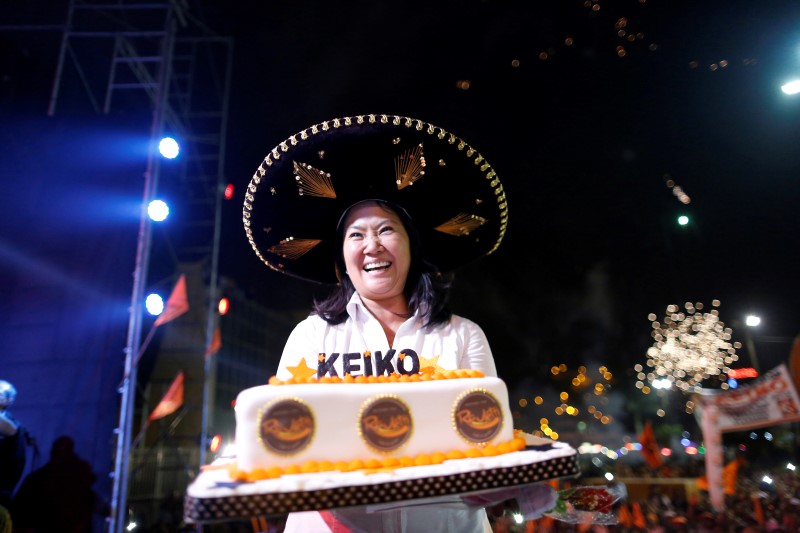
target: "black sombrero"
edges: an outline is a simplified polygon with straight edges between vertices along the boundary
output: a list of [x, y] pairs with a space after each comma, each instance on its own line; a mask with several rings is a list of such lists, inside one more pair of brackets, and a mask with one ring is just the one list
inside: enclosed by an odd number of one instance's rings
[[502, 241], [507, 226], [508, 210], [504, 190], [492, 167], [479, 153], [458, 137], [436, 126], [417, 119], [388, 115], [361, 115], [330, 120], [310, 127], [290, 137], [271, 150], [254, 174], [246, 192], [243, 213], [245, 232], [257, 256], [272, 269], [308, 280], [325, 283], [336, 283], [334, 263], [337, 224], [342, 213], [353, 204], [366, 199], [381, 199], [402, 206], [411, 217], [421, 237], [425, 258], [443, 271], [448, 271], [495, 251]]

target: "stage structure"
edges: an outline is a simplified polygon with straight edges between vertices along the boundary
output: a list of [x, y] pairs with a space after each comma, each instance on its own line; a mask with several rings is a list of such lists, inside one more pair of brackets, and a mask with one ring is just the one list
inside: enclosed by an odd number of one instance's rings
[[[189, 270], [190, 296], [205, 293], [203, 302], [191, 301], [192, 311], [181, 319], [184, 331], [193, 331], [202, 341], [184, 343], [199, 347], [172, 360], [186, 367], [186, 397], [203, 397], [202, 406], [186, 404], [165, 431], [169, 432], [185, 418], [187, 408], [201, 411], [201, 427], [191, 431], [201, 436], [183, 470], [187, 478], [196, 473], [205, 461], [216, 358], [204, 357], [204, 347], [210, 345], [217, 320], [218, 274], [222, 201], [224, 189], [225, 143], [233, 48], [232, 39], [213, 35], [200, 20], [202, 14], [192, 12], [192, 1], [143, 2], [137, 1], [102, 2], [70, 0], [64, 25], [48, 109], [50, 116], [88, 104], [95, 113], [113, 115], [118, 108], [130, 113], [152, 113], [149, 136], [126, 345], [124, 349], [125, 364], [119, 390], [121, 396], [114, 465], [109, 532], [120, 533], [125, 530], [129, 518], [131, 473], [137, 470], [136, 458], [143, 455], [132, 448], [132, 442], [138, 443], [134, 420], [137, 407], [142, 421], [147, 419], [147, 398], [137, 398], [136, 389], [140, 359], [148, 346], [142, 340], [146, 318], [143, 306], [146, 289], [156, 286], [167, 294], [182, 271]], [[154, 228], [145, 210], [150, 200], [168, 196], [173, 204], [174, 218], [165, 228]], [[154, 512], [159, 494], [189, 480], [156, 474], [152, 485], [145, 489]], [[172, 368], [151, 364], [147, 387], [156, 396], [164, 392], [164, 382], [173, 379]], [[175, 161], [163, 161], [158, 153], [158, 141], [167, 134], [179, 140], [181, 154]], [[174, 486], [164, 487], [164, 480], [169, 478]]]

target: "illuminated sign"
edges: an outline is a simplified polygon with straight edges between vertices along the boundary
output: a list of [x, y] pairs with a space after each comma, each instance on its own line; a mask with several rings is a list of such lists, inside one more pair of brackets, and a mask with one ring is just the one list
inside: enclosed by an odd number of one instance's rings
[[728, 377], [737, 379], [748, 378], [754, 378], [759, 376], [758, 371], [753, 368], [741, 368], [737, 369], [730, 369], [728, 373]]

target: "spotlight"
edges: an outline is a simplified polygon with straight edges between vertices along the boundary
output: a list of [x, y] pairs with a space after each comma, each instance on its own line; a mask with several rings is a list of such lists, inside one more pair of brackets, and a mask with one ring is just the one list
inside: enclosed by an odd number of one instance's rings
[[159, 151], [162, 156], [168, 159], [174, 159], [179, 155], [180, 149], [178, 142], [174, 138], [170, 137], [164, 137], [159, 143]]
[[752, 327], [758, 326], [761, 322], [761, 318], [759, 316], [753, 315], [748, 315], [746, 318], [745, 323], [747, 326]]
[[164, 309], [164, 303], [163, 298], [159, 295], [154, 293], [147, 296], [145, 302], [145, 306], [147, 310], [151, 315], [156, 316], [160, 315]]
[[154, 200], [149, 203], [147, 210], [148, 215], [153, 221], [157, 222], [161, 222], [167, 218], [169, 214], [169, 207], [164, 201], [160, 200]]
[[684, 226], [688, 224], [689, 222], [689, 217], [685, 215], [682, 215], [678, 217], [677, 221], [679, 225]]
[[781, 86], [781, 91], [788, 95], [792, 95], [800, 93], [800, 80], [795, 80], [788, 82]]

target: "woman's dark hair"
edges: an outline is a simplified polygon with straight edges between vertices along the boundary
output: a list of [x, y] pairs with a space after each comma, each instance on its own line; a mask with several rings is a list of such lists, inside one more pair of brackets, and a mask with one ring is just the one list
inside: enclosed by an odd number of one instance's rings
[[419, 311], [424, 328], [431, 328], [447, 323], [453, 314], [446, 303], [452, 282], [452, 276], [440, 272], [436, 266], [423, 259], [422, 244], [418, 233], [408, 213], [402, 208], [389, 202], [377, 199], [360, 202], [347, 209], [342, 216], [337, 227], [337, 241], [335, 261], [336, 272], [340, 282], [325, 300], [314, 300], [313, 313], [318, 315], [330, 324], [341, 324], [348, 318], [346, 307], [356, 289], [347, 275], [342, 275], [346, 270], [343, 253], [343, 246], [345, 230], [344, 221], [348, 212], [355, 206], [370, 202], [394, 213], [399, 217], [409, 237], [411, 262], [404, 290], [410, 316]]

